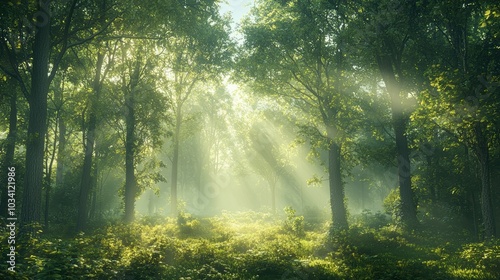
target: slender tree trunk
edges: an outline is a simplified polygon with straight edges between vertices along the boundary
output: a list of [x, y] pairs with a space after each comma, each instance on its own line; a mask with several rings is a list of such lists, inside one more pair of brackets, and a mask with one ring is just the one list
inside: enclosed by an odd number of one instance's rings
[[[9, 131], [7, 137], [5, 152], [5, 156], [3, 164], [1, 164], [2, 170], [0, 171], [1, 177], [8, 173], [8, 168], [14, 166], [14, 158], [15, 150], [17, 139], [17, 94], [14, 90], [10, 98], [10, 104], [9, 127]], [[1, 204], [0, 216], [7, 217], [8, 207], [8, 192], [7, 187], [2, 187], [0, 206]], [[3, 183], [7, 182], [7, 178], [3, 176], [1, 182]]]
[[[474, 232], [474, 236], [479, 242], [479, 230], [477, 212], [476, 199], [476, 195], [475, 186], [472, 186], [469, 193], [471, 209], [472, 211], [471, 215], [473, 232]], [[473, 176], [474, 172], [471, 169], [471, 167], [469, 163], [470, 157], [469, 149], [467, 145], [464, 145], [464, 153], [466, 156], [464, 163], [464, 171], [466, 172], [466, 176], [471, 177], [475, 177]]]
[[397, 118], [394, 121], [394, 127], [396, 142], [396, 147], [398, 159], [399, 189], [401, 201], [401, 219], [404, 225], [408, 228], [413, 228], [417, 225], [416, 210], [416, 206], [413, 199], [414, 195], [411, 185], [411, 179], [410, 164], [408, 142], [405, 134], [406, 126], [406, 121], [402, 118]]
[[[58, 136], [57, 119], [60, 117], [58, 116], [57, 115], [56, 119], [54, 135], [54, 139], [52, 145], [52, 149], [50, 159], [48, 163], [46, 166], [47, 171], [46, 178], [45, 199], [44, 220], [44, 227], [47, 229], [49, 225], [49, 217], [50, 203], [50, 199], [52, 183], [51, 179], [52, 177], [53, 164], [55, 159], [57, 146], [57, 134]], [[47, 133], [47, 143], [48, 144], [49, 137], [49, 133]], [[48, 152], [48, 148], [47, 146], [47, 150]]]
[[55, 185], [56, 187], [60, 187], [64, 185], [64, 178], [65, 160], [66, 138], [65, 136], [66, 132], [66, 127], [64, 119], [61, 117], [59, 121], [58, 150], [57, 155], [56, 174]]
[[479, 162], [481, 174], [481, 197], [481, 211], [482, 215], [485, 238], [488, 239], [496, 236], [495, 228], [495, 224], [492, 203], [491, 197], [490, 178], [490, 169], [489, 150], [487, 141], [482, 128], [479, 123], [475, 125], [474, 130], [477, 144], [476, 153]]
[[101, 72], [104, 58], [104, 54], [98, 51], [96, 67], [96, 72], [93, 83], [93, 95], [91, 98], [89, 121], [86, 136], [84, 158], [80, 188], [78, 213], [77, 228], [77, 232], [85, 231], [88, 218], [88, 209], [89, 199], [92, 183], [92, 174], [93, 158], [95, 141], [96, 123], [97, 125], [96, 107], [99, 100], [101, 80]]
[[347, 216], [344, 200], [345, 197], [344, 188], [341, 175], [341, 146], [334, 141], [332, 137], [330, 137], [330, 142], [328, 152], [328, 157], [329, 161], [328, 166], [329, 176], [330, 198], [330, 203], [332, 215], [332, 230], [334, 231], [348, 229]]
[[30, 233], [34, 232], [34, 228], [29, 226], [31, 223], [40, 222], [41, 210], [41, 199], [43, 179], [43, 162], [46, 127], [47, 111], [47, 99], [49, 83], [48, 70], [50, 39], [50, 0], [43, 2], [38, 2], [38, 12], [41, 16], [37, 17], [38, 21], [33, 48], [33, 64], [31, 82], [31, 92], [28, 98], [29, 108], [28, 131], [26, 142], [26, 165], [21, 217], [21, 223], [28, 226], [25, 232]]
[[56, 172], [55, 187], [61, 187], [64, 183], [64, 169], [65, 159], [66, 137], [66, 128], [62, 106], [63, 102], [63, 96], [64, 86], [61, 88], [56, 88], [54, 91], [54, 99], [58, 106], [57, 111], [58, 116], [57, 123], [59, 132], [58, 137], [57, 157]]
[[97, 194], [97, 180], [98, 172], [97, 157], [94, 162], [94, 166], [92, 174], [91, 191], [92, 195], [91, 196], [91, 204], [89, 216], [91, 219], [96, 217], [95, 216], [96, 212]]
[[413, 199], [413, 192], [411, 186], [411, 178], [408, 142], [406, 135], [406, 126], [408, 119], [403, 112], [403, 104], [401, 96], [399, 84], [395, 76], [392, 63], [392, 59], [388, 56], [380, 56], [376, 59], [387, 90], [390, 96], [391, 100], [392, 122], [396, 140], [396, 149], [399, 178], [399, 189], [401, 201], [401, 210], [400, 208], [401, 221], [406, 228], [414, 228], [418, 223], [416, 215], [416, 206]]
[[134, 137], [135, 127], [134, 88], [129, 93], [126, 104], [127, 109], [126, 122], [126, 140], [125, 147], [126, 151], [125, 159], [126, 171], [125, 194], [125, 222], [132, 222], [134, 219], [134, 209], [136, 189], [135, 174], [134, 165], [135, 154], [134, 156], [135, 148], [135, 142]]
[[177, 196], [178, 171], [179, 155], [179, 137], [180, 129], [182, 121], [181, 105], [178, 105], [176, 115], [176, 123], [174, 135], [174, 140], [172, 165], [172, 169], [171, 200], [171, 212], [173, 217], [176, 217], [178, 213]]
[[125, 165], [126, 169], [124, 198], [125, 210], [125, 214], [124, 219], [128, 224], [134, 220], [135, 198], [137, 191], [135, 172], [135, 152], [136, 148], [135, 133], [136, 120], [135, 113], [135, 94], [136, 88], [139, 82], [140, 74], [140, 68], [141, 58], [139, 57], [136, 61], [134, 68], [130, 77], [130, 88], [125, 91], [125, 99], [126, 113], [125, 117], [126, 127], [125, 152]]

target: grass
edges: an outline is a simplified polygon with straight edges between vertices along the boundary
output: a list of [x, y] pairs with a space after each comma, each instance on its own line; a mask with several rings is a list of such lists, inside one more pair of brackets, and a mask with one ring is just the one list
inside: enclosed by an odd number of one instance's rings
[[[144, 218], [131, 225], [115, 224], [98, 229], [90, 234], [81, 234], [72, 238], [61, 238], [44, 234], [19, 244], [17, 248], [19, 254], [16, 265], [16, 274], [8, 273], [6, 263], [1, 264], [0, 279], [436, 279], [500, 279], [500, 242], [496, 240], [478, 243], [470, 242], [467, 236], [447, 232], [438, 234], [435, 229], [422, 227], [419, 231], [404, 234], [397, 227], [383, 222], [380, 216], [368, 214], [351, 222], [351, 228], [332, 237], [328, 236], [328, 223], [309, 223], [288, 208], [286, 217], [279, 219], [269, 214], [252, 212], [238, 213], [227, 213], [211, 218], [196, 218], [183, 213], [178, 219], [155, 217]], [[6, 236], [2, 235], [0, 243], [7, 244]]]

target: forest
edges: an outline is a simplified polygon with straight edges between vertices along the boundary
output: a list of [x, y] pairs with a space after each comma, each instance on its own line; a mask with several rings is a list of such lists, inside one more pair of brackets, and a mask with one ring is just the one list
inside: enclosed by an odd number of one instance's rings
[[500, 23], [500, 4], [493, 0], [147, 0], [3, 0], [0, 5], [0, 279], [436, 279], [500, 279]]

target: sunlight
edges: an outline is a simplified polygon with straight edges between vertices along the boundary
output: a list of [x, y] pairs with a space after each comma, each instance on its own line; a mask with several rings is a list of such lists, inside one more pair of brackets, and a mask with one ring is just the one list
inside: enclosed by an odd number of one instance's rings
[[499, 205], [500, 155], [500, 56], [498, 52], [500, 5], [493, 1], [408, 1], [386, 0], [347, 1], [313, 0], [160, 0], [130, 1], [6, 1], [0, 3], [0, 186], [0, 222], [6, 230], [0, 234], [0, 246], [6, 253], [0, 267], [0, 279], [228, 279], [430, 279], [485, 280], [500, 279]]

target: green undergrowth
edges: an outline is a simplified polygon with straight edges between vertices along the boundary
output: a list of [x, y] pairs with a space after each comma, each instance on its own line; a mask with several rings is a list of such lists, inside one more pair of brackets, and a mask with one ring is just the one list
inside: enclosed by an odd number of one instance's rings
[[[353, 221], [350, 230], [328, 236], [329, 223], [309, 223], [291, 209], [286, 209], [286, 215], [280, 219], [265, 213], [248, 212], [240, 213], [227, 213], [211, 218], [196, 218], [184, 213], [177, 218], [145, 217], [130, 225], [117, 223], [97, 229], [88, 234], [80, 234], [71, 238], [63, 238], [42, 233], [35, 238], [17, 245], [16, 273], [9, 273], [5, 262], [1, 263], [0, 279], [303, 279], [500, 279], [500, 243], [497, 239], [486, 242], [470, 242], [464, 235], [438, 234], [432, 229], [423, 229], [410, 233], [404, 233], [375, 214], [366, 213]], [[1, 238], [2, 244], [7, 244], [5, 233]]]

